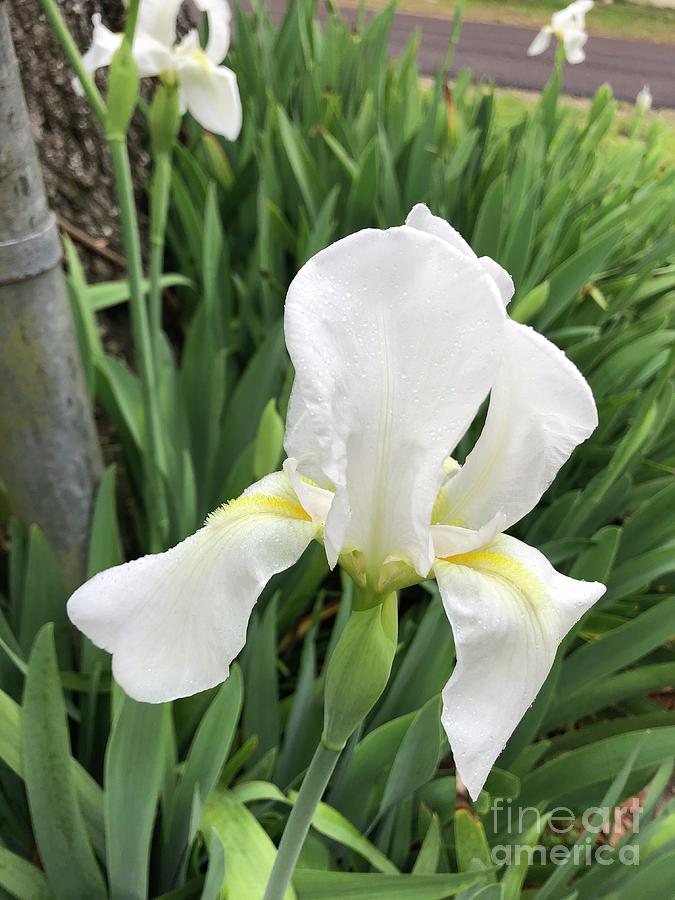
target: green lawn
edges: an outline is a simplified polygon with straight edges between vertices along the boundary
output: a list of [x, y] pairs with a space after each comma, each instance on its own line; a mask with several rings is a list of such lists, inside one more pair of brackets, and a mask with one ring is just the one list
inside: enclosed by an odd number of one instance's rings
[[[597, 3], [586, 19], [590, 33], [614, 37], [621, 37], [675, 43], [675, 10], [657, 9], [620, 1], [611, 4]], [[536, 27], [544, 24], [556, 10], [565, 6], [565, 0], [495, 0], [466, 0], [464, 16], [467, 20], [496, 22]], [[457, 0], [399, 0], [399, 10], [432, 15], [453, 15]], [[368, 0], [368, 5], [375, 9], [385, 5], [389, 0]], [[354, 6], [359, 0], [341, 0]]]

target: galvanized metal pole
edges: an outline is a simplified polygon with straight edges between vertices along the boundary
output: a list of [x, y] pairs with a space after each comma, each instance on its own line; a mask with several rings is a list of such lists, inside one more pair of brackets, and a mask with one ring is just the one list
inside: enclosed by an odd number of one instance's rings
[[61, 265], [61, 247], [53, 216], [49, 210], [35, 147], [33, 142], [9, 28], [7, 1], [0, 0], [0, 475], [6, 486], [14, 513], [25, 522], [39, 524], [62, 564], [67, 590], [82, 581], [95, 488], [101, 471], [101, 456], [91, 408], [87, 395]]

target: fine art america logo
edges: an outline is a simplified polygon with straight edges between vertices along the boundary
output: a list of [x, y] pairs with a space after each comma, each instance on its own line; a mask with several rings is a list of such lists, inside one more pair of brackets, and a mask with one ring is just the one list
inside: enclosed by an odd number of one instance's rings
[[608, 866], [616, 864], [631, 866], [639, 866], [639, 846], [627, 840], [639, 833], [641, 808], [638, 797], [633, 797], [630, 802], [619, 807], [588, 807], [579, 817], [566, 807], [557, 807], [544, 814], [534, 807], [522, 807], [512, 810], [510, 801], [495, 800], [492, 807], [494, 832], [510, 834], [525, 839], [525, 835], [533, 835], [535, 840], [546, 831], [552, 839], [561, 838], [561, 842], [548, 844], [524, 842], [518, 843], [518, 837], [511, 843], [496, 844], [491, 848], [492, 863], [498, 866], [520, 864], [529, 866], [550, 864], [563, 865], [569, 862], [576, 867], [597, 865]]

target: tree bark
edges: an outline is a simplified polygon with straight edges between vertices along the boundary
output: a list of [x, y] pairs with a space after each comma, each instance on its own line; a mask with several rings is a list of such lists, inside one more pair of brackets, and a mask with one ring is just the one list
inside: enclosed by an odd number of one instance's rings
[[[121, 277], [121, 268], [115, 257], [120, 255], [119, 222], [110, 162], [102, 133], [85, 100], [76, 95], [72, 86], [72, 73], [42, 11], [40, 0], [12, 0], [10, 11], [11, 32], [19, 64], [33, 136], [37, 146], [49, 202], [56, 212], [59, 225], [74, 237], [89, 276], [93, 281]], [[121, 30], [124, 12], [122, 0], [57, 0], [63, 15], [80, 49], [84, 52], [91, 42], [93, 13], [100, 13], [105, 24], [113, 30]], [[149, 160], [144, 149], [143, 122], [135, 122], [130, 135], [130, 151], [134, 167], [137, 186], [143, 184]], [[101, 83], [105, 83], [105, 74], [100, 74]]]

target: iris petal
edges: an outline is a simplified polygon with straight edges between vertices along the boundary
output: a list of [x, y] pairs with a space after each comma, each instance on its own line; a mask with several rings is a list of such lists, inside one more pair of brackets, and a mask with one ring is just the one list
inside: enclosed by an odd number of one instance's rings
[[443, 693], [443, 724], [450, 742], [458, 772], [473, 798], [477, 797], [491, 768], [516, 726], [537, 695], [553, 663], [560, 641], [586, 610], [601, 597], [605, 589], [602, 584], [575, 580], [558, 573], [538, 550], [512, 538], [503, 535], [482, 549], [435, 562], [435, 572], [444, 606], [454, 634], [457, 657], [455, 670]]
[[68, 602], [68, 616], [94, 643], [113, 654], [113, 675], [130, 696], [143, 702], [162, 702], [202, 691], [226, 679], [230, 664], [244, 645], [248, 620], [255, 602], [272, 575], [294, 565], [319, 530], [301, 506], [285, 475], [277, 472], [254, 485], [242, 497], [212, 513], [203, 528], [172, 549], [101, 572], [77, 590]]
[[325, 524], [325, 544], [332, 565], [344, 547], [361, 549], [371, 570], [390, 557], [408, 560], [423, 578], [428, 573], [433, 559], [429, 528], [434, 500], [444, 476], [443, 461], [468, 426], [491, 385], [505, 315], [497, 288], [478, 261], [433, 235], [405, 226], [384, 231], [365, 230], [340, 241], [313, 257], [296, 276], [287, 294], [285, 321], [287, 345], [296, 371], [285, 449], [298, 463], [298, 471], [335, 487], [335, 496]]

